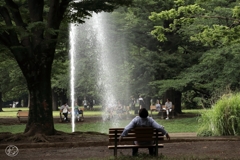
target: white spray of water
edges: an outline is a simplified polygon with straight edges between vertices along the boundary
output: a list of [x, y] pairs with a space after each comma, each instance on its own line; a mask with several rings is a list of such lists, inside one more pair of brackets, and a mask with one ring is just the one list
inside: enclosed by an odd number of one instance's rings
[[70, 30], [69, 28], [70, 32], [69, 36], [70, 42], [70, 82], [71, 98], [71, 108], [72, 108], [71, 112], [71, 116], [72, 132], [76, 131], [75, 130], [75, 119], [74, 106], [75, 92], [74, 88], [75, 84], [75, 75], [74, 77], [75, 73], [75, 41], [76, 29], [75, 24], [71, 23], [70, 26]]
[[[72, 130], [74, 133], [75, 125], [75, 117], [74, 111], [75, 95], [74, 86], [74, 82], [77, 81], [77, 73], [74, 71], [80, 72], [82, 68], [76, 60], [77, 59], [81, 59], [81, 56], [85, 54], [92, 54], [96, 60], [94, 64], [97, 64], [98, 81], [98, 88], [100, 88], [99, 94], [102, 95], [102, 102], [105, 107], [115, 107], [116, 103], [119, 98], [119, 93], [117, 93], [118, 89], [116, 88], [116, 84], [119, 83], [119, 71], [115, 69], [117, 69], [118, 64], [116, 61], [116, 54], [123, 51], [116, 50], [116, 46], [109, 37], [111, 37], [111, 29], [109, 29], [109, 23], [106, 19], [108, 14], [104, 13], [96, 14], [94, 12], [91, 18], [86, 20], [84, 24], [70, 24], [70, 39], [71, 71], [71, 89], [72, 123]], [[113, 126], [118, 126], [119, 119], [117, 117], [113, 117], [110, 121]], [[103, 121], [108, 120], [107, 114], [108, 108], [104, 108], [102, 115]], [[79, 65], [75, 66], [77, 62]], [[98, 126], [102, 128], [102, 126]], [[124, 85], [127, 86], [127, 84]]]
[[[106, 20], [107, 13], [101, 13], [99, 14], [93, 14], [92, 19], [93, 23], [92, 24], [96, 33], [97, 43], [98, 60], [99, 72], [100, 73], [98, 77], [98, 86], [102, 86], [102, 92], [101, 92], [103, 104], [104, 106], [103, 110], [102, 117], [104, 121], [108, 119], [109, 118], [108, 111], [116, 107], [117, 101], [119, 97], [117, 97], [116, 90], [117, 89], [115, 85], [117, 81], [116, 76], [118, 74], [116, 68], [116, 63], [114, 63], [114, 58], [112, 58], [112, 55], [118, 51], [113, 51], [111, 48], [112, 44], [109, 40], [109, 32], [110, 32], [109, 28], [108, 23]], [[111, 118], [111, 124], [114, 126], [118, 126], [118, 119], [116, 116], [113, 118]]]

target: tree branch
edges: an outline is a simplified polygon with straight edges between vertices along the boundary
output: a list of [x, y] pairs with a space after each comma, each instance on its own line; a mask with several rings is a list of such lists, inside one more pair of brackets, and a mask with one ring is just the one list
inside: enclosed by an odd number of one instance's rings
[[[62, 21], [64, 14], [66, 11], [71, 0], [62, 0], [60, 4], [59, 0], [52, 0], [49, 2], [51, 2], [49, 6], [50, 7], [47, 20], [47, 28], [51, 29], [58, 30]], [[56, 31], [55, 34], [46, 33], [45, 40], [47, 41], [51, 41], [51, 43], [47, 43], [47, 45], [51, 45], [53, 42], [53, 46], [55, 46], [57, 40], [58, 34]], [[49, 47], [50, 51], [49, 53], [54, 53], [55, 48]]]
[[[36, 23], [42, 22], [43, 24], [43, 15], [44, 1], [42, 0], [28, 0], [29, 12], [30, 17], [30, 21], [33, 23], [38, 22]], [[32, 37], [31, 39], [33, 50], [39, 50], [41, 46], [41, 43], [43, 40], [44, 27], [39, 27], [37, 26], [41, 24], [37, 24], [31, 29]]]
[[[22, 27], [25, 31], [26, 29], [26, 25], [23, 21], [22, 17], [20, 13], [18, 5], [11, 0], [5, 0], [6, 5], [11, 13], [12, 14], [12, 18], [15, 23], [18, 27]], [[23, 46], [28, 46], [30, 42], [29, 43], [29, 39], [28, 37], [25, 37], [21, 38], [21, 44], [25, 45]], [[18, 43], [20, 43], [19, 40]]]
[[[9, 29], [7, 34], [6, 30], [4, 33], [2, 33], [0, 37], [2, 41], [7, 47], [10, 47], [12, 42], [13, 43], [16, 45], [19, 45], [18, 39], [16, 33], [11, 29]], [[5, 24], [9, 27], [12, 27], [13, 26], [10, 15], [9, 14], [8, 10], [4, 7], [0, 7], [0, 14], [4, 20]]]
[[219, 16], [194, 16], [189, 18], [204, 18], [208, 19], [206, 18], [211, 19], [209, 18], [217, 19], [221, 19], [226, 20], [227, 24], [229, 23], [229, 20], [232, 20], [234, 23], [229, 26], [230, 28], [235, 26], [239, 24], [240, 24], [240, 19], [233, 18], [229, 17]]
[[13, 19], [17, 26], [21, 26], [25, 28], [26, 27], [26, 23], [25, 25], [22, 19], [21, 14], [20, 14], [18, 5], [11, 0], [5, 0], [7, 6], [11, 12], [13, 17]]

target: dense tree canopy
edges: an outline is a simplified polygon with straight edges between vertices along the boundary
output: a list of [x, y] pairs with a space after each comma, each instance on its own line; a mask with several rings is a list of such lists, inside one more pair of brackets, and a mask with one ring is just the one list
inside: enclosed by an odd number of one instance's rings
[[[235, 62], [237, 58], [237, 51], [239, 47], [238, 42], [238, 22], [239, 2], [235, 1], [220, 0], [218, 1], [206, 1], [202, 0], [190, 1], [179, 0], [174, 2], [176, 4], [171, 9], [157, 13], [158, 12], [153, 12], [150, 17], [150, 19], [157, 22], [168, 21], [170, 22], [168, 26], [158, 25], [152, 32], [160, 42], [161, 41], [167, 42], [173, 40], [168, 36], [180, 37], [179, 43], [185, 42], [185, 45], [178, 44], [178, 51], [184, 50], [185, 53], [190, 54], [195, 57], [195, 61], [184, 61], [188, 63], [188, 67], [180, 72], [174, 79], [159, 81], [155, 83], [160, 88], [167, 88], [172, 87], [183, 92], [188, 93], [192, 98], [196, 97], [200, 97], [203, 99], [210, 99], [212, 95], [220, 90], [224, 90], [228, 85], [233, 90], [237, 90], [239, 87], [235, 79], [239, 79], [238, 66]], [[190, 94], [193, 90], [194, 94]], [[237, 73], [234, 75], [230, 73]]]
[[[110, 44], [106, 47], [111, 48], [112, 57], [117, 65], [112, 65], [112, 69], [117, 69], [118, 74], [114, 76], [114, 83], [118, 88], [119, 98], [126, 99], [130, 94], [136, 97], [140, 94], [148, 100], [152, 98], [158, 98], [164, 101], [166, 97], [170, 97], [177, 108], [177, 112], [181, 113], [181, 105], [183, 104], [187, 107], [196, 107], [200, 105], [204, 107], [209, 107], [212, 100], [228, 88], [235, 91], [239, 88], [239, 27], [240, 6], [239, 1], [219, 0], [133, 0], [133, 6], [117, 7], [128, 4], [132, 1], [107, 1], [86, 1], [78, 2], [53, 0], [49, 1], [19, 1], [7, 0], [1, 1], [0, 16], [1, 20], [0, 32], [1, 54], [9, 60], [1, 62], [2, 77], [0, 83], [2, 92], [10, 97], [7, 91], [20, 89], [16, 82], [26, 83], [31, 97], [30, 116], [26, 130], [28, 134], [33, 125], [47, 127], [52, 129], [46, 130], [47, 134], [52, 134], [54, 130], [51, 113], [52, 109], [51, 87], [58, 93], [59, 88], [66, 91], [68, 87], [67, 61], [68, 43], [68, 22], [74, 22], [83, 23], [94, 12], [98, 13], [102, 11], [110, 12], [116, 9], [104, 23], [109, 25], [108, 30]], [[86, 38], [87, 34], [86, 30], [91, 30], [91, 26], [87, 24], [81, 29], [82, 33], [79, 37], [79, 52], [82, 56], [77, 61], [80, 68], [77, 74], [79, 80], [76, 84], [77, 94], [81, 97], [87, 95], [99, 97], [101, 93], [96, 90], [101, 86], [96, 86], [98, 70], [96, 45], [94, 36]], [[15, 58], [26, 80], [17, 80], [22, 75], [16, 70], [8, 71], [3, 69], [8, 66], [16, 66], [12, 62]], [[128, 94], [126, 88], [131, 89]], [[8, 82], [12, 85], [3, 85]]]
[[63, 21], [78, 21], [83, 22], [86, 17], [91, 15], [92, 12], [98, 12], [105, 11], [110, 12], [122, 5], [129, 5], [132, 1], [122, 0], [107, 0], [95, 1], [89, 0], [82, 1], [60, 0], [51, 0], [47, 1], [41, 0], [6, 0], [0, 2], [0, 17], [1, 21], [0, 40], [1, 45], [8, 51], [10, 52], [12, 57], [16, 60], [26, 80], [27, 86], [30, 96], [30, 100], [29, 117], [25, 132], [28, 135], [34, 135], [37, 133], [50, 134], [54, 134], [55, 130], [53, 125], [52, 108], [51, 76], [52, 66], [55, 54], [56, 47], [58, 40], [60, 26]]

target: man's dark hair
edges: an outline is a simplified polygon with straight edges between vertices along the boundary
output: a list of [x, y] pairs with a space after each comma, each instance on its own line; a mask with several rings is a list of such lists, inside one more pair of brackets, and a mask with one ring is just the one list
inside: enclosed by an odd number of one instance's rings
[[148, 116], [148, 112], [146, 108], [141, 108], [139, 111], [139, 116], [142, 118], [147, 118]]

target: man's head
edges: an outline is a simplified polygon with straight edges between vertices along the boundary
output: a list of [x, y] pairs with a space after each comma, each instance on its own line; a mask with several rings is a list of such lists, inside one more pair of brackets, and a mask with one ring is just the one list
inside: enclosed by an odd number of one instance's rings
[[141, 108], [139, 111], [139, 116], [142, 118], [147, 118], [148, 116], [148, 112], [146, 108]]

